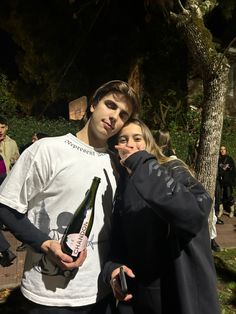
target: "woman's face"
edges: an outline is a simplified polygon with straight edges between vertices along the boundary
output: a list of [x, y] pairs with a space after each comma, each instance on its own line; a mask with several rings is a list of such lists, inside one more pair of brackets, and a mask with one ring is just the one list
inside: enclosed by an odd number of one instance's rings
[[[145, 150], [146, 146], [146, 144], [144, 140], [141, 128], [138, 124], [131, 123], [124, 127], [123, 127], [118, 136], [118, 144], [120, 148], [127, 148], [130, 152], [135, 152], [141, 150]], [[123, 157], [123, 153], [122, 149], [118, 150], [121, 160]]]

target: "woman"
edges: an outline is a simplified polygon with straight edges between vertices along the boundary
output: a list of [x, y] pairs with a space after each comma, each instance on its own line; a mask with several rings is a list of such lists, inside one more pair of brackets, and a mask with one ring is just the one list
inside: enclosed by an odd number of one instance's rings
[[[234, 204], [233, 185], [235, 184], [236, 172], [234, 161], [232, 157], [228, 155], [228, 154], [227, 150], [225, 146], [221, 146], [220, 148], [220, 152], [218, 164], [218, 181], [219, 179], [220, 188], [222, 192], [222, 199], [223, 209], [229, 212], [229, 217], [232, 218], [234, 217]], [[219, 214], [223, 215], [223, 211]]]
[[171, 157], [176, 155], [174, 149], [172, 148], [172, 144], [170, 135], [169, 131], [160, 129], [155, 133], [154, 138], [156, 142], [160, 148], [163, 154], [168, 157]]
[[[118, 300], [130, 303], [135, 313], [162, 314], [197, 314], [220, 313], [216, 289], [216, 278], [213, 260], [210, 247], [210, 239], [208, 229], [208, 217], [211, 206], [211, 200], [204, 188], [192, 175], [185, 164], [177, 159], [164, 156], [155, 142], [151, 132], [144, 123], [137, 119], [133, 119], [124, 125], [118, 136], [118, 143], [117, 148], [124, 171], [121, 175], [114, 211], [114, 226], [112, 251], [110, 261], [106, 263], [104, 270], [104, 277], [107, 283], [111, 284], [115, 296]], [[129, 294], [122, 295], [119, 280], [119, 268], [123, 264], [128, 283]]]

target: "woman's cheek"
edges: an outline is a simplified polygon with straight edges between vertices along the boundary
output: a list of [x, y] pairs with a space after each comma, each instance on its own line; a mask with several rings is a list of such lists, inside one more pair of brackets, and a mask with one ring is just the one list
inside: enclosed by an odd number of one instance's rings
[[138, 148], [137, 146], [138, 150], [142, 151], [140, 150], [145, 150], [146, 149], [146, 145], [143, 143], [144, 144], [139, 144]]

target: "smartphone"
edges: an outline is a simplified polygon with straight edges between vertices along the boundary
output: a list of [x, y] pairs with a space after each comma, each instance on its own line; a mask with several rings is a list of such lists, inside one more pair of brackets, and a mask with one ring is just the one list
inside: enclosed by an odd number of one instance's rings
[[126, 295], [128, 293], [128, 289], [127, 284], [126, 277], [123, 266], [121, 266], [120, 269], [119, 276], [121, 287], [121, 289], [122, 293]]

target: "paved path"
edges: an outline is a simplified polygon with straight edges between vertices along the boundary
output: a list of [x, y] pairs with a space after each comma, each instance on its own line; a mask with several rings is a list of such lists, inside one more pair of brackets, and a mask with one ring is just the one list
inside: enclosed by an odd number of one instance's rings
[[0, 265], [0, 290], [7, 288], [13, 288], [19, 285], [21, 280], [24, 262], [25, 256], [25, 252], [16, 252], [16, 247], [21, 244], [13, 235], [9, 232], [4, 231], [3, 233], [11, 245], [11, 249], [17, 256], [12, 265], [8, 267], [1, 267]]
[[236, 248], [236, 217], [230, 218], [229, 218], [227, 213], [225, 213], [220, 219], [224, 221], [224, 224], [222, 225], [217, 224], [216, 227], [217, 231], [217, 235], [216, 242], [223, 248], [221, 249], [228, 248]]
[[[21, 243], [9, 232], [4, 231], [4, 234], [8, 240], [11, 244], [12, 251], [17, 255], [17, 257], [12, 266], [4, 268], [0, 266], [0, 290], [7, 288], [12, 288], [18, 286], [20, 282], [22, 274], [25, 255], [25, 252], [16, 252], [16, 247]], [[217, 243], [221, 246], [222, 249], [227, 248], [236, 248], [236, 217], [230, 219], [226, 213], [220, 218], [224, 221], [224, 225], [217, 225], [217, 231], [218, 235], [216, 239]]]

